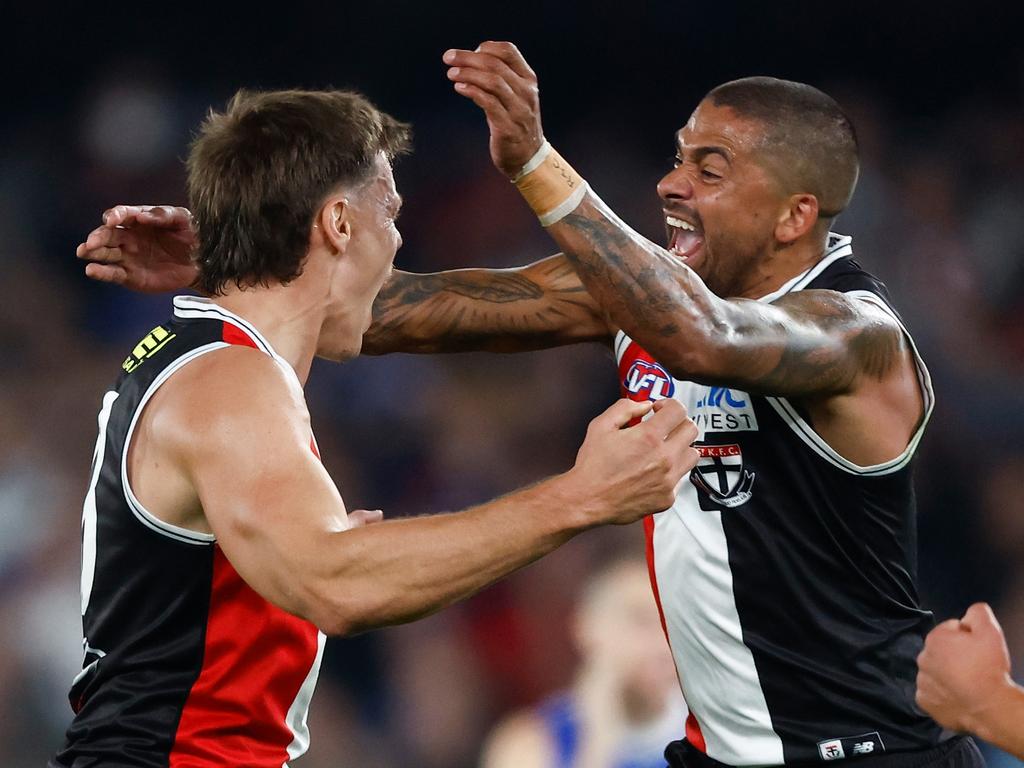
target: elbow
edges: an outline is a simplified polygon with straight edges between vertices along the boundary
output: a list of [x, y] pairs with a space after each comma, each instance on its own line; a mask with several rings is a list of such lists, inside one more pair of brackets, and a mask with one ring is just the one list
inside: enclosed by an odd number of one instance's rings
[[702, 382], [714, 379], [720, 374], [724, 359], [728, 356], [734, 334], [733, 329], [719, 319], [710, 314], [699, 318], [690, 318], [687, 323], [672, 322], [660, 328], [636, 329], [636, 334], [626, 332], [649, 354], [675, 378], [681, 380]]
[[648, 350], [665, 369], [676, 379], [701, 383], [713, 383], [720, 378], [723, 357], [725, 353], [720, 340], [709, 334], [700, 334], [690, 338], [687, 344], [668, 343], [660, 350], [652, 349]]
[[[360, 605], [354, 600], [341, 598], [326, 591], [318, 590], [311, 594], [308, 602], [309, 608], [305, 612], [305, 618], [316, 626], [325, 634], [331, 637], [348, 637], [376, 627], [364, 606]], [[335, 586], [335, 592], [345, 589]]]
[[305, 618], [316, 626], [325, 634], [331, 637], [348, 637], [393, 623], [387, 615], [379, 601], [365, 599], [353, 596], [365, 590], [365, 586], [345, 583], [334, 580], [307, 592]]

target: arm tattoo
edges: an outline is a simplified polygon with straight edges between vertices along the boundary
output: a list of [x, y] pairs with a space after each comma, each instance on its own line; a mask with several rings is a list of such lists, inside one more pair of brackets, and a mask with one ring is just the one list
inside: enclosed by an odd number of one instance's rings
[[429, 274], [415, 274], [396, 271], [382, 289], [373, 306], [373, 324], [364, 336], [363, 351], [368, 354], [395, 352], [453, 352], [475, 350], [507, 352], [542, 348], [586, 340], [600, 340], [607, 336], [607, 326], [571, 266], [564, 257], [556, 256], [521, 269], [511, 270], [468, 269]]
[[883, 379], [907, 356], [906, 342], [898, 324], [882, 311], [833, 291], [800, 291], [769, 305], [746, 299], [724, 300], [714, 296], [694, 272], [661, 248], [633, 231], [592, 195], [575, 210], [547, 230], [565, 252], [587, 289], [614, 322], [678, 377], [710, 384], [724, 384], [766, 394], [815, 396], [848, 392], [864, 377]]

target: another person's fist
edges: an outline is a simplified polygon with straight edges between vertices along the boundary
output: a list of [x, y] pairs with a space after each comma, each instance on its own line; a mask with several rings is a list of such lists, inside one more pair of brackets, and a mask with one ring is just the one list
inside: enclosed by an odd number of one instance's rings
[[1016, 688], [1010, 676], [1010, 658], [1002, 630], [990, 607], [983, 603], [976, 603], [969, 608], [961, 620], [951, 619], [935, 627], [927, 637], [924, 648], [918, 658], [917, 704], [943, 727], [958, 731], [982, 733], [990, 711], [1001, 706], [1005, 696]]

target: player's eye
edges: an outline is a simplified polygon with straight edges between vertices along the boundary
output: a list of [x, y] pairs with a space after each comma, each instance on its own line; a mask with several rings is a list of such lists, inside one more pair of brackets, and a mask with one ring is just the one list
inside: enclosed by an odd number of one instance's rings
[[670, 159], [672, 164], [673, 169], [676, 169], [682, 165], [684, 161], [679, 155], [677, 155]]
[[722, 178], [722, 176], [711, 169], [705, 167], [701, 169], [701, 175], [706, 179], [713, 180], [717, 180]]

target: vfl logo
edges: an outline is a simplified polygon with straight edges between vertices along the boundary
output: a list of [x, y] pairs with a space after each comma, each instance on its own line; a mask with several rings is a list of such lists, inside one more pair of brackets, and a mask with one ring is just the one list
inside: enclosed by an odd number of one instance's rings
[[674, 394], [675, 386], [673, 379], [663, 367], [656, 363], [639, 360], [635, 360], [627, 372], [622, 386], [631, 394], [646, 394], [648, 400], [654, 401], [670, 397]]
[[727, 445], [700, 445], [694, 446], [699, 452], [701, 457], [690, 474], [691, 482], [718, 504], [731, 508], [739, 506], [747, 502], [752, 496], [751, 488], [756, 477], [755, 473], [743, 469], [742, 451], [737, 443]]

